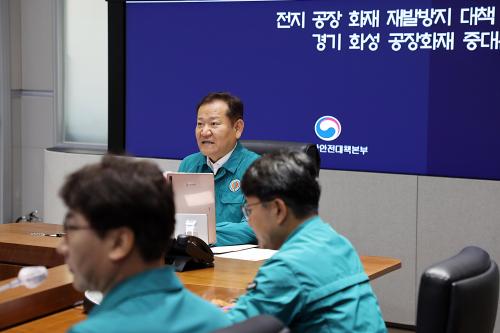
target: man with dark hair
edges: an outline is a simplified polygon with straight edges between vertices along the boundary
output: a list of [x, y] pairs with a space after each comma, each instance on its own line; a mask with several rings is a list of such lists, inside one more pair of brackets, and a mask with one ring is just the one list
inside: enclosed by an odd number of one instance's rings
[[270, 314], [280, 319], [294, 332], [352, 332], [387, 332], [377, 301], [356, 251], [347, 239], [340, 235], [328, 224], [322, 221], [318, 214], [318, 206], [320, 195], [320, 188], [313, 163], [306, 154], [298, 152], [281, 152], [265, 155], [250, 166], [243, 178], [242, 189], [248, 203], [243, 206], [243, 210], [256, 234], [260, 247], [280, 250], [262, 265], [245, 295], [239, 298], [236, 304], [228, 313], [231, 320], [236, 322], [261, 314]]
[[158, 167], [149, 162], [109, 156], [105, 156], [100, 163], [87, 166], [70, 175], [61, 189], [60, 194], [68, 209], [64, 223], [65, 236], [58, 248], [74, 277], [73, 286], [78, 290], [98, 290], [105, 295], [101, 304], [93, 309], [86, 320], [72, 327], [71, 332], [211, 332], [230, 323], [221, 311], [183, 288], [172, 267], [164, 265], [164, 257], [174, 229], [174, 216], [175, 212], [172, 192]]
[[240, 181], [249, 165], [260, 156], [244, 148], [238, 141], [244, 130], [243, 111], [243, 104], [239, 98], [226, 92], [212, 93], [204, 97], [198, 105], [197, 110], [197, 122], [195, 133], [197, 142], [200, 152], [188, 156], [180, 163], [179, 172], [214, 173], [216, 200], [216, 234], [218, 246], [251, 243], [257, 242], [254, 235], [241, 211], [241, 206], [244, 202], [244, 197], [240, 189]]

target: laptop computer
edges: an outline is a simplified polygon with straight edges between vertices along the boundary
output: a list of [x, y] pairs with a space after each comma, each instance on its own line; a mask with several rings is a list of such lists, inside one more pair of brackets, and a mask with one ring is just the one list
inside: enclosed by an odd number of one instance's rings
[[216, 244], [216, 238], [215, 194], [214, 183], [214, 175], [211, 173], [191, 173], [169, 172], [164, 175], [171, 182], [174, 195], [174, 200], [176, 211], [176, 224], [174, 233], [175, 237], [182, 234], [197, 236], [208, 244]]

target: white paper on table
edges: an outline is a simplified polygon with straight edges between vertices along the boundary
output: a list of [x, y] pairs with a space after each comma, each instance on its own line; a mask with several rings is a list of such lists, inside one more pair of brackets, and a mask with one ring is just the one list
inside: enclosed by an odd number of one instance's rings
[[274, 250], [255, 248], [245, 250], [216, 255], [217, 257], [244, 260], [253, 261], [257, 261], [269, 259], [272, 256], [278, 251]]
[[245, 250], [251, 248], [257, 247], [259, 245], [251, 244], [244, 244], [244, 245], [224, 246], [212, 247], [211, 249], [214, 254], [220, 254], [239, 251]]

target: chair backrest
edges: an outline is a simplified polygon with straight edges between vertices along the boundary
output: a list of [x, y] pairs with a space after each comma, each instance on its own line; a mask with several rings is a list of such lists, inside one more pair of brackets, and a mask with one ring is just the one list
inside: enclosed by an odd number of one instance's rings
[[217, 330], [213, 333], [273, 333], [289, 333], [289, 330], [281, 321], [274, 317], [269, 315], [261, 315], [254, 317], [250, 318], [244, 321], [222, 329]]
[[298, 150], [306, 153], [312, 159], [316, 166], [317, 174], [319, 174], [320, 166], [320, 155], [316, 145], [311, 143], [296, 142], [286, 141], [262, 140], [240, 140], [240, 142], [244, 147], [261, 155], [272, 152], [289, 149], [294, 150]]
[[499, 291], [499, 272], [496, 263], [490, 259], [489, 254], [480, 248], [471, 246], [463, 249], [459, 254], [434, 265], [428, 268], [423, 274], [421, 278], [418, 300], [417, 317], [417, 332], [426, 333], [492, 333], [494, 328], [498, 303]]

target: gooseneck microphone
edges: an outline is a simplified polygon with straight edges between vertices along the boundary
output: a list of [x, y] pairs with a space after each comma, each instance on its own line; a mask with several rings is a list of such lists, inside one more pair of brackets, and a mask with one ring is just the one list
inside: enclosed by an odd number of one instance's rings
[[30, 289], [36, 288], [39, 285], [46, 279], [48, 275], [48, 271], [46, 267], [42, 266], [30, 266], [21, 268], [18, 274], [17, 278], [4, 285], [0, 286], [0, 292], [2, 292], [22, 285], [23, 286]]

